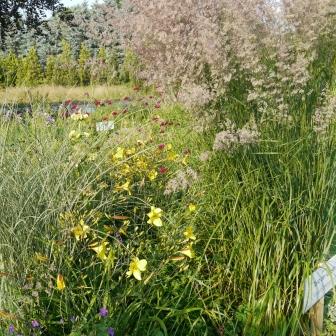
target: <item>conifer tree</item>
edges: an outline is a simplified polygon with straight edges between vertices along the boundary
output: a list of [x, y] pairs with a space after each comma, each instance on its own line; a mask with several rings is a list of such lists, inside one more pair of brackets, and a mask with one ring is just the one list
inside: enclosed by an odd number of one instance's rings
[[81, 45], [78, 62], [78, 71], [80, 83], [82, 85], [88, 85], [90, 81], [90, 67], [89, 63], [91, 56], [90, 51], [84, 43], [81, 44]]
[[45, 82], [48, 84], [58, 84], [57, 81], [57, 60], [55, 56], [53, 55], [49, 55], [47, 58], [46, 62], [45, 75]]
[[57, 67], [58, 75], [58, 83], [56, 84], [65, 85], [77, 85], [78, 83], [77, 68], [77, 64], [74, 59], [72, 52], [70, 43], [65, 40], [64, 39], [61, 43], [62, 47], [62, 52], [58, 57]]
[[16, 55], [13, 50], [10, 50], [6, 57], [5, 57], [3, 61], [4, 71], [4, 82], [6, 86], [15, 86], [17, 78], [18, 67], [19, 65], [18, 59]]
[[35, 86], [42, 82], [43, 74], [39, 58], [35, 47], [31, 47], [29, 50], [28, 54], [23, 58], [20, 67], [19, 85], [31, 86]]
[[5, 85], [5, 70], [4, 59], [4, 55], [0, 53], [0, 87]]

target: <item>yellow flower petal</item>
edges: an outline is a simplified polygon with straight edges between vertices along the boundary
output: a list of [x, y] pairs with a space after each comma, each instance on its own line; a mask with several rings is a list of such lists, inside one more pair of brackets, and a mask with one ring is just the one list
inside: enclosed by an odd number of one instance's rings
[[194, 253], [192, 249], [190, 248], [192, 247], [188, 247], [184, 249], [179, 252], [185, 255], [190, 258], [193, 258], [194, 257]]
[[64, 290], [65, 288], [65, 284], [63, 276], [60, 274], [58, 274], [57, 277], [56, 283], [58, 291], [59, 290]]
[[191, 202], [188, 206], [188, 209], [190, 213], [197, 211], [196, 210], [196, 205], [195, 205], [192, 203]]
[[133, 270], [133, 275], [137, 280], [141, 281], [142, 280], [141, 275], [141, 274], [140, 270], [135, 270], [134, 272]]
[[144, 271], [146, 270], [147, 262], [145, 259], [141, 259], [143, 260], [139, 260], [138, 265], [139, 270], [143, 272]]
[[153, 220], [153, 225], [158, 226], [156, 227], [160, 227], [164, 224], [162, 224], [162, 220], [159, 218], [157, 218]]

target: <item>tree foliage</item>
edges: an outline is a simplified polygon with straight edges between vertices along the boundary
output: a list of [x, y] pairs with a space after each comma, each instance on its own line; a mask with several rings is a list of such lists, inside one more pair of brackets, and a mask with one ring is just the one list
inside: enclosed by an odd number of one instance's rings
[[13, 28], [14, 25], [18, 29], [22, 29], [24, 25], [30, 28], [36, 28], [41, 24], [41, 20], [45, 19], [47, 10], [55, 12], [63, 8], [59, 0], [0, 0], [0, 44], [1, 46], [5, 38], [7, 32]]

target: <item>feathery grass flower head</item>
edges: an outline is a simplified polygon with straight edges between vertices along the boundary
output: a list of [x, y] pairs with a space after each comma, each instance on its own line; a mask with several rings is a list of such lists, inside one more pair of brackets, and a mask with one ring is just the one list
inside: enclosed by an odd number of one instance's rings
[[65, 287], [65, 283], [63, 275], [59, 274], [58, 273], [56, 281], [57, 289], [61, 291], [65, 289], [66, 285]]
[[161, 217], [163, 213], [162, 209], [151, 206], [151, 211], [146, 215], [150, 218], [149, 219], [147, 222], [147, 223], [155, 226], [160, 227], [162, 226], [162, 222]]
[[142, 280], [141, 273], [145, 271], [147, 266], [147, 262], [145, 259], [139, 260], [138, 256], [137, 258], [136, 256], [130, 263], [129, 268], [129, 272], [128, 270], [126, 274], [128, 278], [129, 277], [133, 275], [136, 279], [140, 281]]

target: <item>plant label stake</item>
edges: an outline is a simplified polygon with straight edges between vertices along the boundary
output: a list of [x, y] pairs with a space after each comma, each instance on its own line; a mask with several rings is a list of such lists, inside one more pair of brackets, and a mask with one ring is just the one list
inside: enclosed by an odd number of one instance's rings
[[312, 335], [316, 336], [321, 335], [323, 328], [324, 297], [336, 284], [336, 255], [329, 260], [323, 264], [305, 280], [304, 285], [303, 313], [309, 312], [310, 317], [312, 326]]
[[97, 122], [96, 124], [96, 128], [97, 132], [112, 130], [114, 129], [114, 122], [112, 121], [104, 121], [102, 122]]

